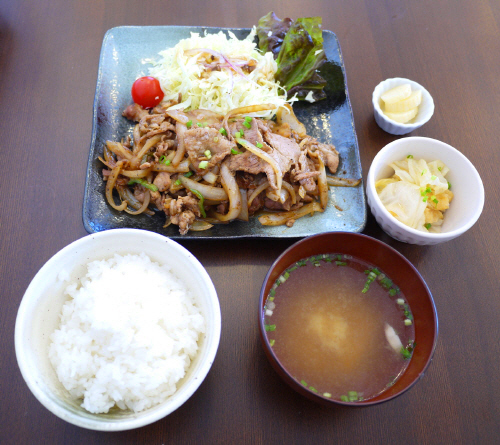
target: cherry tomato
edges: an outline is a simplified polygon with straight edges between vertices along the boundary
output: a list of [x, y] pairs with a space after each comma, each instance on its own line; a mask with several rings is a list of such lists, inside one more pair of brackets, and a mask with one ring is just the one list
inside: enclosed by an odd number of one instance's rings
[[152, 108], [159, 104], [163, 98], [164, 94], [160, 86], [159, 80], [153, 77], [147, 76], [136, 79], [134, 83], [131, 90], [132, 97], [135, 103], [136, 103], [144, 108]]

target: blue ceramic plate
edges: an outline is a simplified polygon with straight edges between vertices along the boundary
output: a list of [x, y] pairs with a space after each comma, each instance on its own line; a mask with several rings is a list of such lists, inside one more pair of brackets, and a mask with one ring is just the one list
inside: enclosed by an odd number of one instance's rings
[[[159, 52], [178, 43], [182, 39], [190, 37], [190, 32], [205, 33], [215, 33], [226, 29], [201, 27], [162, 26], [158, 27], [119, 27], [110, 29], [105, 35], [101, 52], [94, 105], [92, 138], [87, 171], [83, 210], [83, 220], [86, 230], [90, 233], [117, 228], [137, 228], [157, 232], [171, 238], [184, 239], [204, 238], [209, 239], [248, 237], [283, 237], [296, 238], [329, 231], [361, 232], [366, 224], [366, 207], [363, 183], [354, 188], [330, 187], [330, 200], [327, 211], [297, 220], [292, 228], [262, 226], [256, 217], [249, 222], [235, 221], [226, 225], [217, 225], [204, 232], [191, 232], [181, 237], [177, 226], [163, 227], [165, 219], [164, 214], [132, 216], [124, 212], [117, 212], [107, 204], [104, 192], [105, 185], [101, 175], [103, 166], [98, 159], [107, 140], [120, 141], [131, 129], [133, 124], [123, 117], [121, 113], [131, 101], [130, 87], [136, 78], [150, 74], [148, 61], [157, 57]], [[340, 154], [340, 163], [337, 175], [348, 178], [362, 178], [362, 173], [357, 142], [342, 56], [336, 35], [329, 31], [323, 31], [324, 47], [327, 59], [321, 70], [321, 74], [328, 82], [326, 90], [327, 98], [316, 103], [296, 103], [294, 107], [295, 115], [305, 124], [308, 134], [323, 142], [333, 143]], [[240, 39], [248, 35], [250, 29], [229, 29]]]

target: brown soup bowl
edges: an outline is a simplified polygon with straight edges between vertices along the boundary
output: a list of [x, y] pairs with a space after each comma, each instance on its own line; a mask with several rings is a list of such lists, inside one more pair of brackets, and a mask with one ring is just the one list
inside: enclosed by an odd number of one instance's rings
[[[342, 232], [328, 232], [305, 238], [294, 244], [281, 254], [268, 271], [261, 289], [259, 304], [259, 328], [261, 340], [267, 357], [275, 370], [286, 383], [299, 393], [314, 401], [329, 405], [364, 406], [374, 405], [393, 399], [411, 388], [423, 376], [433, 357], [438, 337], [438, 318], [434, 302], [430, 291], [419, 272], [406, 258], [394, 249], [381, 241], [362, 234]], [[397, 284], [405, 296], [414, 317], [415, 339], [415, 348], [408, 367], [395, 383], [377, 396], [367, 400], [351, 402], [336, 400], [310, 390], [293, 377], [280, 362], [269, 343], [265, 330], [264, 319], [266, 299], [273, 285], [285, 270], [300, 260], [311, 256], [332, 253], [339, 253], [353, 256], [380, 269]]]

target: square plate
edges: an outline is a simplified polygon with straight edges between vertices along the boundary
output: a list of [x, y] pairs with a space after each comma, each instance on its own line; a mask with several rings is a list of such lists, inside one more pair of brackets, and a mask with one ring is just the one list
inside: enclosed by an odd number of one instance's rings
[[[163, 227], [165, 220], [163, 212], [151, 217], [146, 215], [133, 216], [123, 212], [117, 212], [107, 204], [104, 191], [105, 186], [101, 174], [103, 166], [98, 159], [107, 140], [118, 141], [131, 131], [133, 124], [122, 116], [122, 112], [131, 102], [130, 86], [139, 77], [148, 75], [149, 60], [157, 58], [160, 51], [175, 45], [182, 39], [190, 37], [191, 33], [215, 33], [229, 30], [225, 28], [171, 26], [149, 27], [119, 27], [110, 29], [105, 35], [101, 51], [93, 113], [93, 130], [87, 171], [83, 210], [83, 221], [86, 230], [90, 233], [117, 228], [137, 228], [153, 231], [175, 239], [209, 239], [251, 237], [297, 238], [328, 231], [342, 231], [357, 232], [362, 231], [366, 223], [366, 207], [363, 183], [356, 187], [330, 187], [330, 200], [325, 212], [298, 219], [291, 228], [284, 226], [262, 226], [256, 217], [247, 222], [234, 221], [229, 224], [221, 224], [202, 232], [189, 232], [185, 235], [180, 235], [177, 226]], [[327, 98], [316, 103], [294, 103], [294, 111], [298, 118], [306, 127], [308, 134], [323, 142], [333, 143], [340, 154], [340, 162], [337, 176], [349, 178], [362, 178], [358, 145], [347, 87], [345, 72], [340, 48], [336, 35], [329, 31], [323, 31], [324, 47], [327, 60], [319, 72], [328, 82], [326, 89]], [[240, 40], [248, 35], [251, 29], [231, 29]]]

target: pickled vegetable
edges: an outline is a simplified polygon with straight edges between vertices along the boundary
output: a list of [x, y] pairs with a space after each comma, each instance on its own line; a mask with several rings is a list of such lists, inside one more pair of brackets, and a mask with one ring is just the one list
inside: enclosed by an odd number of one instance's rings
[[385, 112], [386, 116], [391, 119], [399, 123], [406, 123], [413, 119], [417, 114], [418, 112], [418, 108], [416, 107], [408, 111], [399, 113], [395, 113]]
[[398, 86], [387, 91], [380, 96], [385, 105], [395, 103], [408, 98], [412, 93], [410, 84], [405, 84]]
[[392, 103], [385, 103], [385, 112], [398, 113], [406, 112], [419, 106], [421, 102], [422, 98], [422, 94], [420, 90], [417, 90], [412, 92], [408, 98]]

